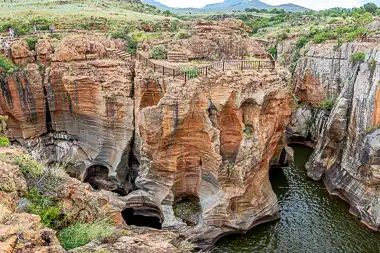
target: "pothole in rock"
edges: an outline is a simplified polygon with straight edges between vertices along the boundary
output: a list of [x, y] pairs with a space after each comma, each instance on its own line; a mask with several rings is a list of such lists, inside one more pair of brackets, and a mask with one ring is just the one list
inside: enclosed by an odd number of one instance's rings
[[128, 225], [132, 225], [144, 227], [149, 227], [157, 229], [162, 229], [162, 223], [159, 217], [149, 210], [145, 210], [144, 208], [126, 208], [126, 209], [122, 211], [122, 216], [125, 221]]
[[86, 182], [90, 184], [94, 190], [102, 190], [111, 191], [123, 196], [127, 195], [128, 193], [126, 190], [120, 187], [113, 181], [108, 176], [109, 172], [108, 168], [104, 166], [100, 165], [95, 165], [88, 168], [86, 176], [84, 180], [84, 182]]
[[188, 196], [186, 197], [182, 197], [175, 201], [173, 205], [174, 214], [188, 225], [190, 226], [194, 226], [198, 224], [201, 209], [198, 197]]

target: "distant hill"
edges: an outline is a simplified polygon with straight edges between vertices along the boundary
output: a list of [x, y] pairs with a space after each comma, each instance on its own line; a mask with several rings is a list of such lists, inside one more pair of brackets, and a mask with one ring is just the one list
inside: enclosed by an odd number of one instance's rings
[[280, 9], [284, 9], [285, 11], [296, 12], [301, 12], [309, 10], [307, 8], [293, 4], [285, 4], [277, 6], [269, 5], [265, 3], [258, 0], [223, 0], [225, 2], [206, 5], [204, 8], [172, 8], [165, 5], [155, 0], [142, 0], [143, 3], [152, 5], [162, 10], [169, 10], [179, 12], [185, 12], [189, 11], [196, 12], [218, 12], [239, 11], [243, 11], [247, 8], [266, 9], [270, 10], [275, 8]]

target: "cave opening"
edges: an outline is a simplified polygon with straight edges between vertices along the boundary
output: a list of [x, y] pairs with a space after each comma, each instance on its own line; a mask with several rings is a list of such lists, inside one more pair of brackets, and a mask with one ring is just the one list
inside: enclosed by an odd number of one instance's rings
[[122, 211], [122, 216], [125, 221], [128, 225], [132, 225], [144, 227], [149, 227], [157, 229], [162, 229], [162, 224], [161, 220], [158, 216], [154, 215], [146, 215], [143, 209], [135, 208], [126, 208], [126, 209]]
[[123, 188], [118, 186], [109, 176], [109, 170], [106, 166], [102, 165], [93, 165], [87, 169], [87, 172], [85, 176], [84, 182], [90, 184], [94, 190], [105, 190], [113, 192], [118, 194], [122, 196], [125, 196], [129, 193]]
[[314, 150], [309, 145], [301, 144], [293, 144], [288, 147], [293, 148], [294, 154], [294, 160], [292, 163], [288, 164], [285, 159], [286, 155], [286, 151], [284, 149], [281, 153], [279, 161], [279, 166], [273, 166], [269, 171], [269, 179], [273, 189], [277, 196], [283, 196], [285, 192], [289, 191], [289, 181], [300, 180], [301, 176], [307, 179], [305, 165]]
[[173, 207], [174, 215], [178, 218], [179, 218], [189, 226], [194, 226], [198, 224], [201, 210], [200, 201], [198, 197], [196, 196], [180, 196], [182, 197], [177, 197], [174, 202]]

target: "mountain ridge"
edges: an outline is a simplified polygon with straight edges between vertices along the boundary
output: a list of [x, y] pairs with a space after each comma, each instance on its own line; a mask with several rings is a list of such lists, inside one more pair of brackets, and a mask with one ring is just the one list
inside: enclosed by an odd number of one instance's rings
[[267, 4], [258, 0], [225, 0], [221, 3], [208, 4], [202, 8], [175, 8], [167, 6], [155, 0], [142, 0], [143, 3], [152, 5], [162, 10], [168, 10], [176, 12], [185, 12], [189, 11], [196, 12], [216, 12], [239, 11], [243, 11], [247, 8], [265, 9], [270, 10], [275, 8], [280, 9], [284, 9], [285, 11], [296, 12], [302, 12], [310, 9], [297, 5], [289, 3], [290, 4], [284, 4], [276, 6]]

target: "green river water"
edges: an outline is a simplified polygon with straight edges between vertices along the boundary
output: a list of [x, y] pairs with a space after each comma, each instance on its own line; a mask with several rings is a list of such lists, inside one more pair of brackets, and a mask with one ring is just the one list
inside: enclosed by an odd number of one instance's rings
[[342, 252], [346, 253], [351, 252], [355, 253], [359, 252], [372, 253], [380, 252], [380, 233], [372, 232], [359, 222], [357, 218], [348, 213], [348, 204], [338, 198], [329, 195], [322, 182], [315, 182], [307, 178], [304, 167], [312, 151], [311, 149], [303, 146], [293, 146], [295, 153], [295, 165], [281, 169], [273, 169], [270, 176], [273, 189], [279, 200], [281, 219], [273, 222], [257, 226], [244, 235], [234, 235], [221, 238], [211, 253], [224, 253], [280, 252], [299, 253], [310, 252]]

